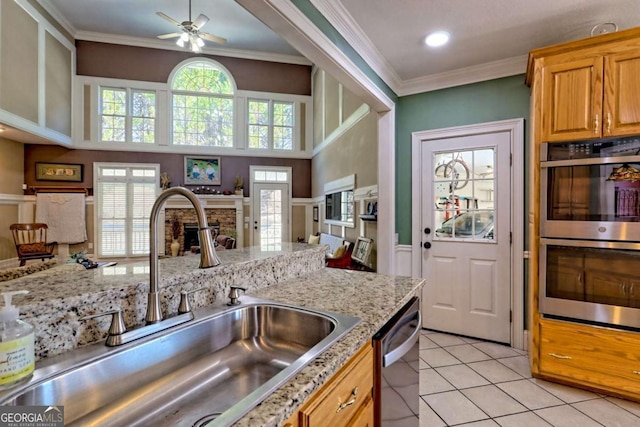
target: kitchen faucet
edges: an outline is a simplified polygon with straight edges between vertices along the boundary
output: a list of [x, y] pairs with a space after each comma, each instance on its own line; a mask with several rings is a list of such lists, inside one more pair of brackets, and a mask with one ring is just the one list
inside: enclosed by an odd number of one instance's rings
[[221, 263], [215, 251], [213, 240], [208, 224], [205, 211], [198, 198], [194, 193], [183, 187], [173, 187], [164, 190], [156, 200], [152, 208], [150, 219], [150, 287], [148, 297], [148, 305], [145, 319], [147, 324], [160, 322], [162, 318], [158, 288], [158, 256], [157, 251], [158, 239], [157, 224], [160, 211], [165, 201], [172, 195], [181, 195], [187, 198], [191, 203], [196, 211], [201, 258], [199, 268], [208, 268], [217, 266]]

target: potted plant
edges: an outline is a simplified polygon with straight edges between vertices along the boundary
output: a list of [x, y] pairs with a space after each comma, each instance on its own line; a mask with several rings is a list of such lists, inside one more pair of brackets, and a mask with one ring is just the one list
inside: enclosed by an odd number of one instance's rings
[[243, 195], [243, 180], [242, 176], [237, 175], [234, 179], [235, 194], [238, 195]]
[[170, 246], [172, 256], [177, 256], [179, 252], [180, 247], [179, 238], [181, 229], [181, 225], [179, 217], [175, 213], [171, 219], [171, 226], [172, 242]]

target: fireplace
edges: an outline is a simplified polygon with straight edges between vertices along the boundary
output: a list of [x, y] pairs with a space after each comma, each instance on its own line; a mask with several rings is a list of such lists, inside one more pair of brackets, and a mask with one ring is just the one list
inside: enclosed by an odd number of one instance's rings
[[[198, 223], [183, 223], [183, 252], [190, 252], [192, 247], [199, 247], [198, 227]], [[208, 225], [210, 229], [215, 243], [215, 238], [219, 235], [220, 231], [220, 222], [215, 222]]]
[[[198, 237], [197, 218], [194, 208], [175, 208], [169, 207], [165, 209], [165, 253], [170, 253], [170, 245], [173, 239], [171, 220], [176, 217], [181, 225], [180, 234], [177, 240], [180, 244], [180, 253], [189, 252], [191, 247], [199, 245]], [[238, 215], [242, 215], [242, 211], [237, 208], [218, 207], [214, 208], [206, 207], [205, 211], [209, 228], [215, 232], [214, 236], [222, 234], [228, 234], [236, 229]]]

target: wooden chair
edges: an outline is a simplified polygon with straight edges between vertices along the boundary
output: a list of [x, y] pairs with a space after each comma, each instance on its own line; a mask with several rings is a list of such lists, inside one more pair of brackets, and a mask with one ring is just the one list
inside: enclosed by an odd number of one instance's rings
[[48, 228], [47, 224], [41, 223], [22, 223], [20, 224], [12, 224], [10, 227], [16, 247], [17, 254], [20, 261], [20, 266], [24, 266], [27, 260], [40, 259], [43, 261], [54, 257], [53, 251], [58, 242], [47, 242], [47, 232]]

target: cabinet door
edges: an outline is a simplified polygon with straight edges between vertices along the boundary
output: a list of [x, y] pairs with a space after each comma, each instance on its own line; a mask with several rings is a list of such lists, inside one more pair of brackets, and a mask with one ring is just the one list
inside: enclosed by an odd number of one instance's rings
[[366, 403], [361, 406], [358, 412], [349, 422], [349, 426], [358, 427], [374, 427], [374, 406], [373, 399], [369, 399]]
[[[342, 427], [354, 425], [352, 421], [355, 417], [359, 417], [361, 413], [361, 408], [370, 403], [372, 399], [374, 363], [372, 347], [369, 342], [354, 356], [330, 379], [328, 383], [310, 398], [299, 411], [300, 415], [300, 427], [316, 427], [323, 426]], [[369, 410], [373, 412], [373, 407]]]
[[605, 103], [603, 129], [603, 136], [613, 136], [632, 135], [640, 133], [640, 52], [636, 51], [609, 55], [605, 57]]
[[603, 57], [592, 57], [585, 59], [543, 66], [542, 75], [542, 124], [544, 141], [570, 141], [578, 139], [586, 139], [600, 136], [602, 119], [601, 115], [603, 91]]

